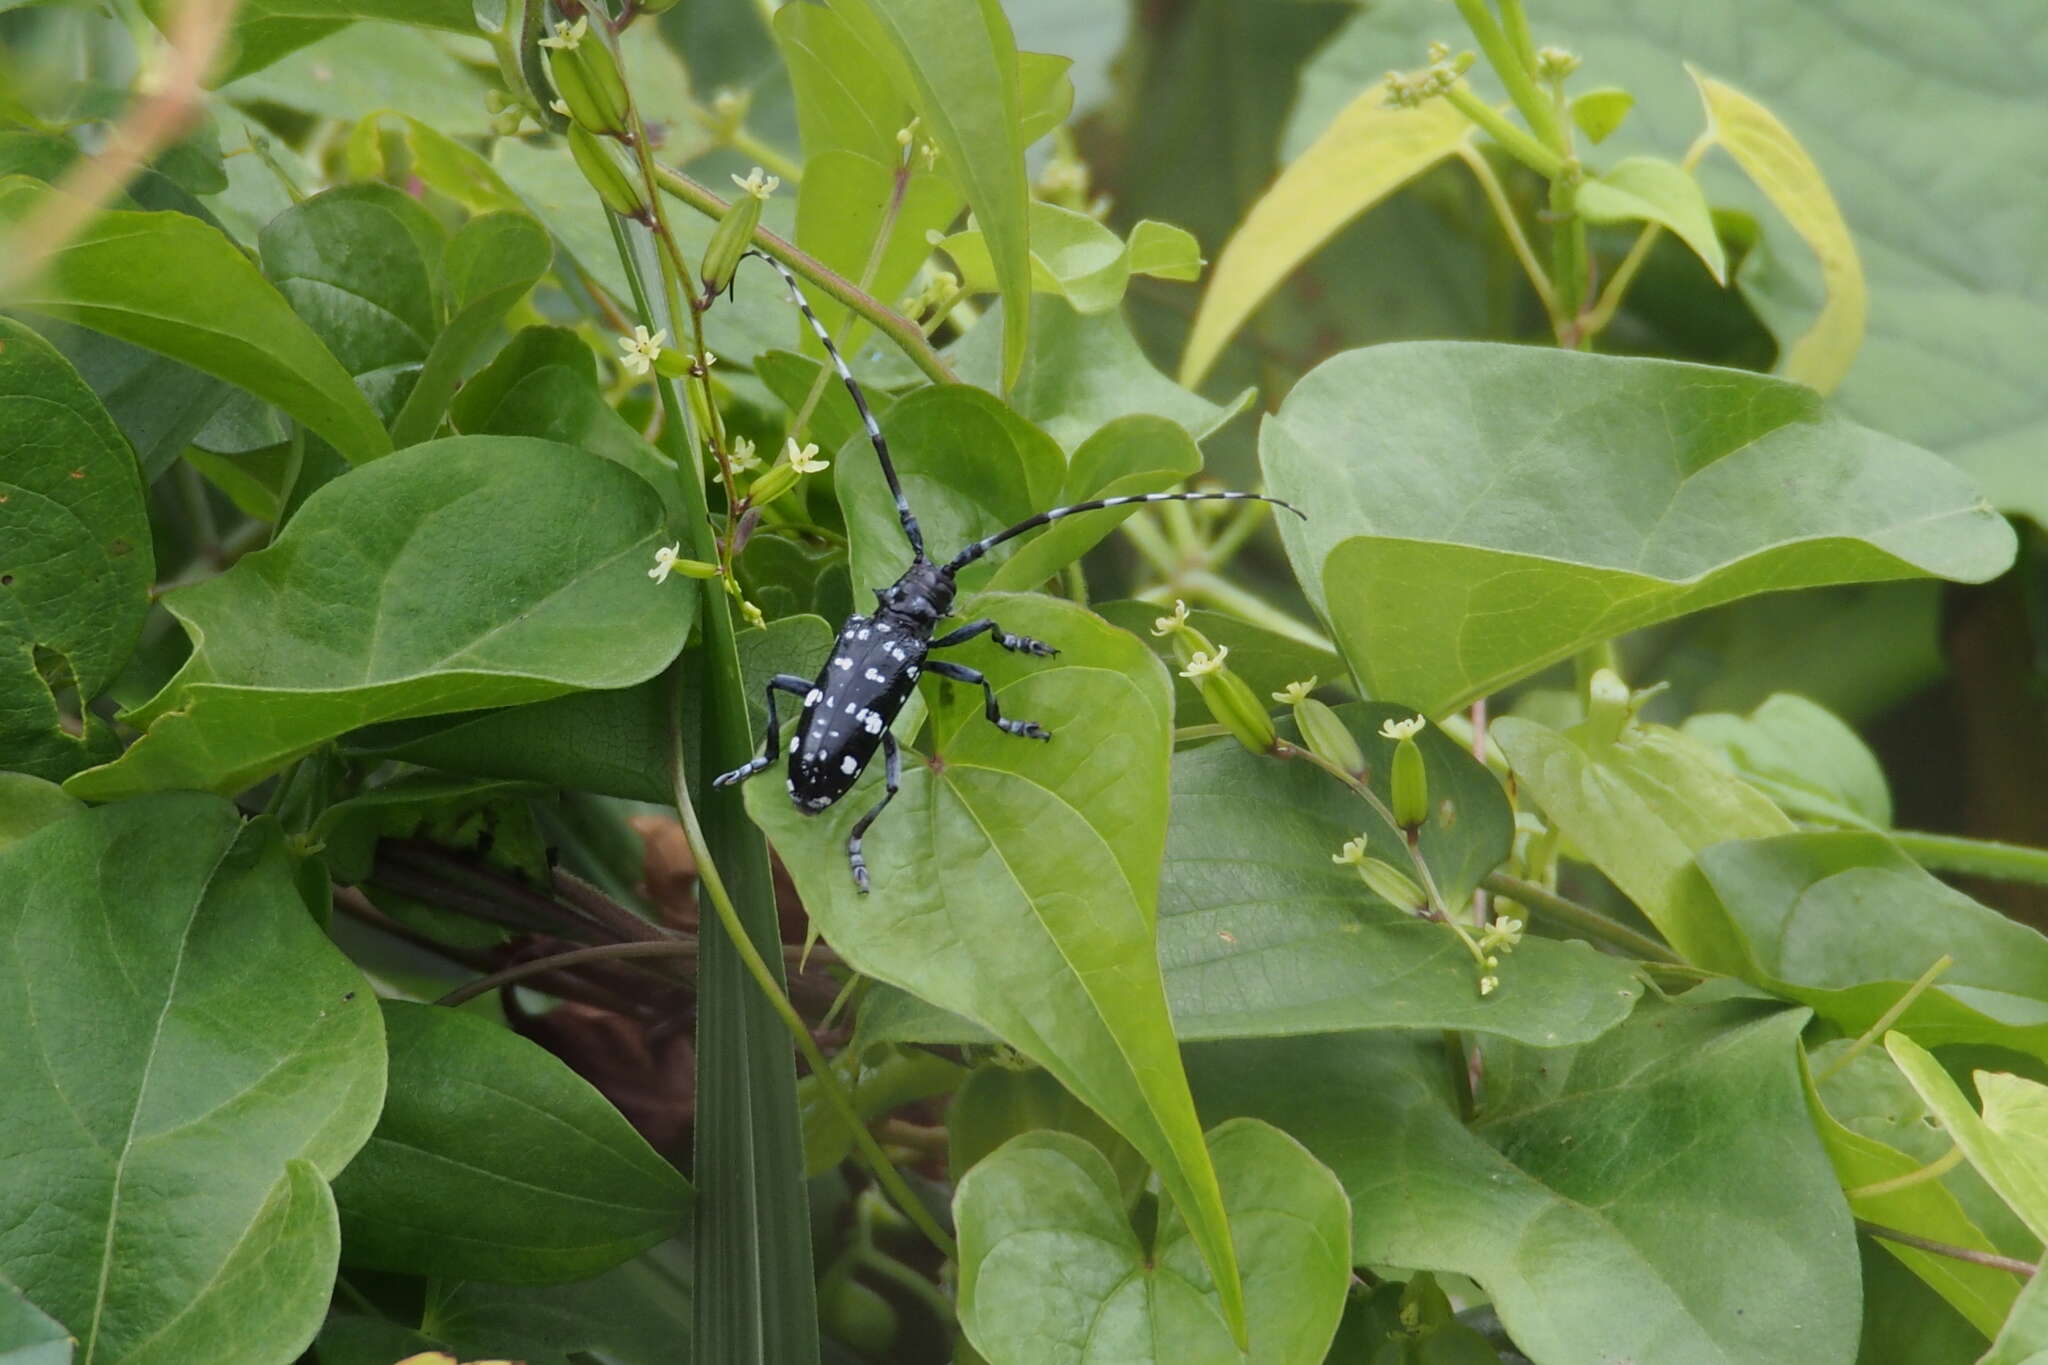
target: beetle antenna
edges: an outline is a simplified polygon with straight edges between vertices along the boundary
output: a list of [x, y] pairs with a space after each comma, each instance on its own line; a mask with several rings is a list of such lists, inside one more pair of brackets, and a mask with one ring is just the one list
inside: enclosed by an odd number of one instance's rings
[[885, 478], [893, 496], [901, 525], [916, 560], [925, 560], [925, 550], [919, 525], [909, 506], [888, 449], [886, 439], [866, 400], [863, 392], [821, 321], [813, 311], [792, 272], [778, 260], [758, 250], [749, 250], [745, 255], [758, 257], [774, 268], [782, 277], [790, 292], [791, 298], [806, 318], [850, 395], [877, 455]]
[[1284, 508], [1306, 520], [1306, 514], [1282, 500], [1252, 493], [1230, 491], [1224, 492], [1162, 493], [1121, 496], [1069, 505], [1036, 514], [1004, 530], [966, 547], [944, 566], [944, 572], [950, 575], [981, 558], [996, 546], [1028, 531], [1078, 513], [1129, 505], [1173, 501], [1230, 500], [1252, 500], [1265, 502]]

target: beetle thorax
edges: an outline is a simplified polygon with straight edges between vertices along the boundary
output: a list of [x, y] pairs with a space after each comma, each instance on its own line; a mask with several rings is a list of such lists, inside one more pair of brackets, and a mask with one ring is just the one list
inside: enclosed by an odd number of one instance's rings
[[916, 562], [889, 588], [875, 590], [879, 612], [889, 614], [929, 630], [950, 611], [956, 591], [954, 579], [941, 567], [921, 559]]

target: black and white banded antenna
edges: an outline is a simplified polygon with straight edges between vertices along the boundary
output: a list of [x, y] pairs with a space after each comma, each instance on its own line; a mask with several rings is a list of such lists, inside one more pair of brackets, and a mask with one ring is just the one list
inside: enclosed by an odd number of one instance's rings
[[758, 250], [749, 250], [745, 255], [757, 257], [772, 266], [782, 277], [794, 302], [808, 321], [853, 401], [876, 453], [889, 488], [893, 496], [902, 528], [913, 552], [914, 562], [923, 562], [926, 558], [924, 543], [917, 519], [910, 508], [889, 451], [886, 439], [865, 398], [863, 391], [822, 323], [810, 306], [794, 274], [778, 260]]
[[1006, 529], [967, 546], [943, 567], [950, 576], [981, 558], [997, 546], [1017, 536], [1075, 514], [1114, 507], [1159, 502], [1180, 502], [1218, 500], [1244, 500], [1265, 502], [1285, 509], [1306, 520], [1306, 515], [1289, 503], [1268, 496], [1236, 491], [1219, 492], [1161, 493], [1122, 496], [1079, 503], [1036, 514]]

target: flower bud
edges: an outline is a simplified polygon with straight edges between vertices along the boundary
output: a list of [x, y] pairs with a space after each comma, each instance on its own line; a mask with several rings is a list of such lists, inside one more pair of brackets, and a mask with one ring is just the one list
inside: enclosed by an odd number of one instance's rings
[[1380, 731], [1381, 737], [1395, 741], [1395, 751], [1391, 768], [1391, 806], [1396, 822], [1405, 832], [1413, 833], [1426, 821], [1428, 813], [1427, 771], [1414, 737], [1426, 726], [1426, 719], [1419, 715], [1409, 720], [1384, 722]]
[[1627, 684], [1612, 668], [1599, 668], [1588, 682], [1586, 731], [1600, 743], [1613, 743], [1627, 727], [1634, 712], [1633, 697]]
[[1373, 893], [1397, 908], [1412, 914], [1421, 912], [1427, 905], [1426, 894], [1416, 883], [1398, 868], [1378, 858], [1366, 857], [1358, 865], [1359, 875]]
[[613, 150], [577, 121], [569, 126], [567, 137], [570, 149], [578, 167], [608, 209], [624, 217], [642, 219], [650, 210], [635, 181], [631, 178]]
[[736, 196], [716, 225], [705, 250], [701, 267], [705, 300], [713, 299], [730, 285], [744, 254], [751, 244], [754, 232], [760, 220], [764, 197], [750, 191]]
[[1365, 759], [1355, 738], [1330, 707], [1312, 698], [1304, 698], [1294, 704], [1294, 716], [1304, 742], [1313, 753], [1354, 776], [1364, 773], [1366, 766]]

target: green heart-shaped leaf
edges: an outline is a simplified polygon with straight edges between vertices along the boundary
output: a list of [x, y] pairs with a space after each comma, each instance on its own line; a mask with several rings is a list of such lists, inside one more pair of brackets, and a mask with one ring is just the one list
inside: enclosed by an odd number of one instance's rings
[[960, 1322], [989, 1365], [1049, 1365], [1080, 1360], [1173, 1361], [1185, 1365], [1315, 1365], [1323, 1359], [1343, 1310], [1349, 1279], [1350, 1229], [1344, 1191], [1331, 1173], [1286, 1133], [1254, 1120], [1232, 1120], [1207, 1134], [1246, 1285], [1250, 1347], [1239, 1351], [1200, 1256], [1174, 1210], [1162, 1210], [1153, 1244], [1143, 1246], [1126, 1217], [1116, 1176], [1099, 1149], [1078, 1135], [1040, 1131], [1014, 1138], [965, 1174], [955, 1195], [955, 1219], [961, 1234]]

